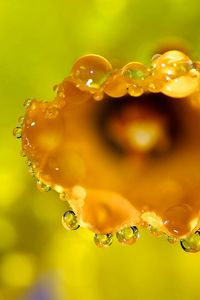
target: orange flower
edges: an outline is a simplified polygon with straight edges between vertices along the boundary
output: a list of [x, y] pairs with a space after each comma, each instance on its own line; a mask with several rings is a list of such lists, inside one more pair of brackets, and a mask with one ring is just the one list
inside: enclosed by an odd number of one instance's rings
[[101, 247], [109, 246], [112, 242], [112, 234], [116, 232], [119, 242], [130, 244], [136, 241], [138, 234], [137, 226], [148, 226], [154, 235], [167, 234], [171, 242], [180, 239], [183, 248], [187, 251], [194, 252], [200, 249], [199, 240], [200, 214], [200, 177], [198, 167], [200, 160], [199, 148], [200, 144], [199, 91], [200, 84], [199, 63], [192, 62], [186, 55], [179, 51], [170, 51], [155, 57], [149, 68], [138, 62], [132, 62], [116, 71], [107, 60], [97, 55], [90, 55], [82, 57], [74, 64], [70, 76], [57, 86], [55, 100], [50, 103], [34, 100], [28, 102], [24, 120], [22, 120], [22, 127], [15, 128], [15, 135], [22, 138], [23, 151], [30, 162], [31, 171], [35, 176], [41, 189], [46, 190], [53, 189], [59, 193], [63, 199], [69, 202], [72, 210], [63, 216], [63, 226], [76, 230], [80, 226], [88, 228], [96, 233], [94, 242]]

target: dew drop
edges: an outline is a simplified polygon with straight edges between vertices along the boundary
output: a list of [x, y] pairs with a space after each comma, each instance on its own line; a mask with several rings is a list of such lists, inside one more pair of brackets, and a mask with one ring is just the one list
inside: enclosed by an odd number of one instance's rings
[[110, 63], [104, 58], [100, 56], [96, 55], [87, 55], [78, 59], [73, 66], [71, 73], [72, 78], [75, 82], [77, 87], [81, 89], [81, 90], [94, 92], [98, 91], [105, 82], [107, 79], [112, 69], [112, 67]]
[[134, 84], [133, 84], [128, 87], [128, 91], [129, 95], [134, 97], [138, 97], [142, 95], [144, 91], [143, 88], [138, 86]]
[[20, 152], [20, 156], [22, 157], [26, 157], [26, 153], [22, 150]]
[[19, 117], [18, 122], [20, 126], [22, 126], [24, 121], [24, 116], [20, 116], [22, 117]]
[[20, 127], [16, 127], [15, 129], [14, 127], [13, 134], [14, 136], [19, 139], [22, 137], [22, 128]]
[[178, 240], [179, 239], [173, 236], [167, 236], [167, 241], [171, 244], [175, 244]]
[[35, 177], [35, 170], [33, 166], [31, 165], [28, 170], [29, 174], [33, 177]]
[[99, 101], [103, 100], [104, 96], [104, 93], [102, 92], [97, 92], [93, 94], [93, 98], [95, 101]]
[[94, 241], [96, 245], [97, 246], [101, 248], [107, 248], [112, 244], [113, 240], [113, 235], [111, 234], [95, 234], [94, 237]]
[[148, 227], [150, 233], [151, 233], [153, 236], [158, 237], [162, 236], [163, 234], [157, 227], [153, 226], [152, 226], [150, 223]]
[[37, 183], [37, 187], [40, 191], [45, 192], [47, 192], [51, 190], [51, 187], [50, 186], [45, 184], [40, 180], [38, 180]]
[[24, 103], [24, 106], [26, 109], [29, 108], [32, 102], [32, 100], [30, 99], [26, 99]]
[[182, 240], [180, 242], [181, 246], [185, 252], [194, 253], [195, 253], [200, 251], [200, 231], [196, 231], [195, 233], [188, 237], [184, 239], [180, 239]]
[[62, 218], [62, 223], [65, 229], [70, 230], [76, 230], [80, 227], [77, 221], [77, 218], [74, 212], [70, 210], [70, 211], [65, 212]]
[[60, 194], [59, 192], [59, 197], [61, 201], [68, 201], [69, 199], [69, 194], [65, 192], [61, 192]]
[[128, 227], [118, 231], [116, 234], [116, 236], [119, 242], [122, 244], [130, 245], [134, 243], [138, 240], [139, 236], [139, 232], [137, 227], [135, 226], [131, 226], [133, 227]]
[[30, 166], [31, 168], [32, 164], [31, 160], [27, 160], [26, 163], [29, 168]]

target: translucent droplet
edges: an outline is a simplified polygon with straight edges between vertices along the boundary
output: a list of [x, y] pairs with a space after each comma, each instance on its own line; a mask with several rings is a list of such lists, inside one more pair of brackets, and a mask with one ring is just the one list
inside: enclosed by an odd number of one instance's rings
[[37, 181], [37, 186], [39, 190], [43, 192], [47, 192], [51, 190], [51, 187], [50, 186], [45, 184], [40, 180]]
[[78, 59], [75, 63], [72, 69], [71, 74], [72, 78], [75, 82], [78, 88], [79, 88], [84, 91], [87, 91], [94, 92], [98, 91], [105, 82], [107, 79], [112, 69], [112, 67], [110, 63], [104, 58], [100, 56], [96, 55], [87, 55]]
[[34, 177], [35, 177], [35, 170], [33, 166], [31, 165], [28, 170], [29, 174]]
[[135, 62], [131, 62], [124, 66], [122, 70], [122, 73], [128, 83], [136, 82], [141, 85], [143, 85], [144, 80], [146, 79], [148, 75], [148, 71], [146, 67], [143, 64]]
[[26, 157], [26, 153], [22, 150], [20, 152], [20, 156], [22, 157]]
[[74, 212], [72, 211], [68, 211], [66, 212], [65, 212], [62, 218], [62, 223], [64, 227], [68, 230], [75, 230], [79, 228], [80, 227], [77, 221], [77, 218]]
[[26, 163], [29, 168], [30, 166], [31, 168], [32, 164], [31, 160], [27, 160]]
[[45, 118], [50, 119], [54, 119], [58, 116], [59, 112], [57, 108], [53, 107], [49, 108], [48, 108], [45, 115]]
[[137, 97], [141, 96], [144, 92], [143, 88], [133, 84], [132, 86], [131, 84], [128, 88], [128, 91], [129, 95], [134, 96], [132, 97]]
[[173, 236], [167, 236], [167, 241], [171, 244], [175, 244], [178, 240], [179, 239]]
[[24, 103], [24, 107], [26, 108], [30, 107], [32, 100], [30, 99], [26, 99]]
[[133, 227], [128, 227], [118, 231], [116, 234], [116, 236], [119, 242], [122, 244], [130, 245], [136, 242], [139, 237], [139, 232], [137, 227], [135, 226], [131, 226]]
[[24, 116], [20, 116], [22, 117], [19, 117], [18, 122], [20, 126], [22, 126], [24, 121]]
[[163, 233], [157, 228], [156, 227], [149, 224], [148, 228], [150, 233], [154, 236], [157, 237], [159, 237], [163, 235]]
[[59, 196], [60, 200], [65, 201], [66, 201], [66, 193], [64, 192], [60, 193]]
[[110, 246], [112, 244], [113, 240], [113, 235], [111, 234], [95, 234], [94, 237], [94, 241], [97, 246], [101, 248], [106, 248]]
[[15, 129], [14, 127], [13, 134], [14, 136], [19, 139], [20, 138], [22, 137], [22, 128], [20, 127], [16, 127]]
[[181, 246], [185, 252], [195, 253], [200, 251], [200, 231], [197, 231], [189, 237], [186, 238], [181, 240], [180, 242]]
[[97, 92], [93, 94], [93, 98], [95, 101], [99, 101], [103, 100], [104, 96], [104, 93], [102, 92]]

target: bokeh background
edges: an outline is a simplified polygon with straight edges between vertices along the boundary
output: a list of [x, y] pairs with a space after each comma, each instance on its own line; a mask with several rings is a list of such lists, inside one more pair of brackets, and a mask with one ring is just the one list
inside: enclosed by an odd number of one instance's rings
[[26, 164], [20, 154], [20, 143], [13, 138], [12, 131], [16, 124], [18, 117], [24, 114], [23, 102], [28, 97], [50, 100], [53, 96], [52, 87], [67, 75], [74, 60], [83, 54], [96, 53], [105, 56], [117, 65], [122, 65], [132, 60], [147, 62], [160, 46], [167, 41], [180, 42], [185, 41], [185, 47], [190, 51], [192, 59], [200, 59], [200, 12], [198, 0], [164, 0], [160, 1], [122, 0], [33, 0], [0, 0], [0, 168], [0, 300], [83, 300], [156, 299], [199, 299], [199, 276], [200, 254], [185, 254], [178, 245], [170, 245], [165, 238], [153, 238], [146, 230], [142, 230], [140, 241], [133, 246], [122, 247], [116, 242], [107, 250], [97, 249], [93, 243], [92, 234], [82, 228], [76, 232], [68, 232], [61, 226], [61, 217], [66, 208], [55, 192], [41, 193], [35, 188], [35, 180], [28, 175]]

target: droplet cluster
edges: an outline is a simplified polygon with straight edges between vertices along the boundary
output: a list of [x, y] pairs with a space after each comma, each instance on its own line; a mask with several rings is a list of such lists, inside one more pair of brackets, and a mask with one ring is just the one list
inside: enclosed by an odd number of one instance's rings
[[141, 63], [137, 62], [130, 62], [121, 69], [117, 70], [112, 68], [111, 64], [103, 57], [95, 55], [89, 55], [81, 57], [74, 65], [71, 72], [71, 77], [78, 88], [84, 91], [88, 91], [92, 94], [94, 99], [98, 101], [103, 99], [104, 93], [112, 97], [121, 97], [127, 94], [137, 98], [146, 92], [161, 92], [171, 97], [182, 98], [187, 96], [199, 88], [199, 70], [193, 62], [184, 54], [182, 52], [173, 50], [167, 52], [162, 55], [157, 55], [153, 57], [151, 66], [147, 67]]
[[[141, 63], [137, 62], [131, 62], [120, 69], [113, 69], [109, 61], [102, 57], [97, 55], [87, 55], [77, 60], [73, 66], [69, 77], [62, 84], [55, 87], [55, 91], [59, 99], [57, 106], [49, 106], [46, 111], [45, 118], [54, 122], [58, 116], [60, 108], [66, 104], [60, 100], [65, 99], [65, 95], [69, 88], [74, 91], [74, 87], [77, 89], [81, 99], [77, 97], [77, 103], [83, 101], [88, 100], [92, 96], [95, 101], [101, 101], [105, 95], [115, 98], [123, 97], [127, 94], [134, 97], [138, 97], [147, 92], [158, 93], [160, 92], [168, 96], [176, 98], [182, 98], [196, 92], [199, 88], [200, 76], [200, 64], [192, 62], [186, 55], [179, 51], [170, 51], [161, 55], [157, 55], [153, 57], [151, 66], [148, 67]], [[107, 248], [113, 243], [114, 235], [120, 244], [125, 245], [133, 245], [139, 238], [139, 229], [135, 225], [131, 226], [126, 226], [117, 231], [106, 233], [94, 233], [94, 241], [97, 246], [101, 248]], [[172, 244], [179, 240], [184, 251], [194, 253], [200, 251], [200, 231], [197, 231], [191, 235], [180, 239], [171, 235], [167, 237], [168, 242]], [[29, 173], [37, 179], [37, 186], [40, 191], [47, 192], [51, 190], [51, 185], [39, 178], [35, 164], [28, 157], [26, 152], [22, 150], [21, 154], [25, 159], [29, 169]], [[79, 218], [71, 208], [63, 214], [62, 221], [63, 226], [68, 230], [77, 230], [82, 224]], [[24, 116], [18, 118], [18, 123], [16, 127], [13, 131], [13, 135], [18, 139], [23, 137]], [[146, 224], [151, 234], [157, 237], [164, 234], [158, 228], [150, 224]], [[64, 190], [59, 193], [61, 201], [69, 201], [69, 196]], [[32, 105], [32, 99], [27, 99], [23, 105], [28, 112]], [[170, 219], [165, 221], [168, 227], [170, 227]]]

